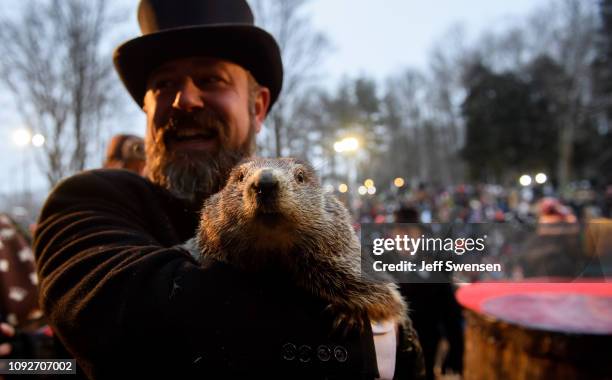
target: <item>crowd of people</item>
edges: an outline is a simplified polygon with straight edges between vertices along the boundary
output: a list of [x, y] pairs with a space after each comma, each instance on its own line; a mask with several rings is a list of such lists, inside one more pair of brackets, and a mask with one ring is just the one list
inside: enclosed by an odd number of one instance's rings
[[379, 193], [373, 196], [361, 197], [355, 219], [360, 223], [393, 222], [393, 212], [400, 207], [412, 207], [419, 213], [419, 221], [425, 223], [441, 223], [458, 222], [473, 223], [506, 222], [516, 221], [520, 223], [532, 224], [548, 220], [562, 222], [586, 222], [603, 217], [608, 218], [612, 217], [612, 185], [597, 190], [587, 181], [574, 183], [561, 194], [550, 186], [527, 187], [515, 186], [504, 186], [492, 184], [462, 184], [439, 188], [421, 184], [411, 187]]

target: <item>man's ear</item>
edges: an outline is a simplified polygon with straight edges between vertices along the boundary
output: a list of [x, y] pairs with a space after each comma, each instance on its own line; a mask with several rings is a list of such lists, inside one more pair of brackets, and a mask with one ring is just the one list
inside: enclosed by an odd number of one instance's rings
[[152, 100], [153, 95], [152, 92], [152, 91], [147, 90], [144, 95], [143, 100], [142, 111], [146, 113], [147, 113], [150, 106], [149, 104]]
[[270, 90], [266, 87], [260, 86], [257, 93], [255, 101], [255, 112], [256, 128], [256, 132], [259, 133], [265, 119], [267, 115], [270, 104]]

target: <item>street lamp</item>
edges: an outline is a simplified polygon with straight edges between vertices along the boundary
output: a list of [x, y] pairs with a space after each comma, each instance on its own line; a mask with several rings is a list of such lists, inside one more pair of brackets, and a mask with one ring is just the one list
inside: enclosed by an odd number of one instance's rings
[[26, 129], [22, 128], [15, 130], [12, 135], [12, 138], [15, 145], [21, 148], [24, 147], [30, 143], [31, 141], [32, 136], [30, 131]]
[[[348, 184], [347, 188], [348, 194], [347, 198], [349, 210], [354, 214], [354, 204], [351, 194], [357, 186], [356, 185], [356, 176], [357, 168], [355, 160], [348, 159], [350, 155], [356, 154], [359, 148], [359, 140], [355, 137], [350, 136], [337, 141], [333, 144], [334, 150], [338, 153], [345, 154], [347, 170]], [[348, 191], [349, 186], [351, 191]]]
[[519, 182], [522, 186], [526, 187], [530, 185], [532, 183], [532, 179], [530, 175], [524, 174], [519, 178]]
[[546, 183], [547, 179], [547, 178], [546, 174], [542, 173], [538, 173], [537, 175], [536, 173], [535, 179], [536, 183], [541, 184], [542, 184]]
[[398, 177], [394, 179], [394, 183], [393, 181], [395, 187], [400, 188], [404, 186], [405, 182], [403, 178], [399, 177]]
[[13, 131], [12, 138], [13, 142], [17, 147], [21, 148], [25, 147], [30, 144], [35, 147], [42, 147], [46, 141], [45, 137], [41, 134], [37, 133], [33, 135], [28, 129], [24, 128], [20, 128]]
[[43, 146], [45, 142], [45, 138], [42, 134], [38, 133], [36, 134], [34, 134], [31, 139], [31, 142], [34, 147], [41, 147]]
[[40, 132], [33, 135], [28, 128], [18, 128], [12, 134], [12, 139], [14, 144], [21, 150], [23, 183], [23, 196], [24, 206], [29, 207], [30, 200], [29, 198], [30, 194], [29, 185], [30, 170], [26, 148], [31, 144], [33, 146], [38, 148], [43, 146], [45, 142], [45, 138]]
[[334, 145], [334, 150], [339, 153], [349, 152], [353, 152], [357, 150], [359, 147], [359, 141], [354, 137], [347, 137], [343, 139], [335, 142]]

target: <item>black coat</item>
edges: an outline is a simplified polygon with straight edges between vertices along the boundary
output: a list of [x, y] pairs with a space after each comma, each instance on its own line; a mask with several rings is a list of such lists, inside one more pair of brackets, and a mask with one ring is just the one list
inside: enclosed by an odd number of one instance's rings
[[[42, 211], [36, 233], [34, 246], [40, 280], [41, 305], [54, 331], [88, 376], [95, 379], [110, 379], [167, 375], [171, 378], [309, 378], [373, 378], [377, 373], [371, 330], [344, 337], [331, 333], [331, 322], [321, 302], [286, 284], [275, 283], [273, 279], [250, 277], [222, 264], [203, 270], [179, 245], [194, 235], [198, 221], [198, 211], [185, 205], [165, 190], [134, 174], [120, 170], [97, 170], [82, 173], [63, 181], [50, 195]], [[420, 367], [417, 362], [418, 344], [410, 334], [398, 354], [399, 364], [396, 373], [411, 378]]]

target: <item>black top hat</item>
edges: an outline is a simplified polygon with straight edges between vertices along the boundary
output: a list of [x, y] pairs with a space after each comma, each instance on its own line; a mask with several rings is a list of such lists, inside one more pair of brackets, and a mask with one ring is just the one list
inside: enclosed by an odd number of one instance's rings
[[252, 12], [245, 0], [141, 0], [138, 10], [138, 21], [143, 35], [128, 41], [118, 47], [114, 53], [114, 63], [119, 76], [135, 101], [142, 107], [148, 78], [153, 70], [169, 60], [195, 56], [207, 56], [229, 60], [249, 70], [259, 84], [268, 88], [271, 93], [271, 107], [276, 100], [281, 90], [283, 78], [282, 62], [279, 48], [273, 37], [265, 31], [255, 26]]

